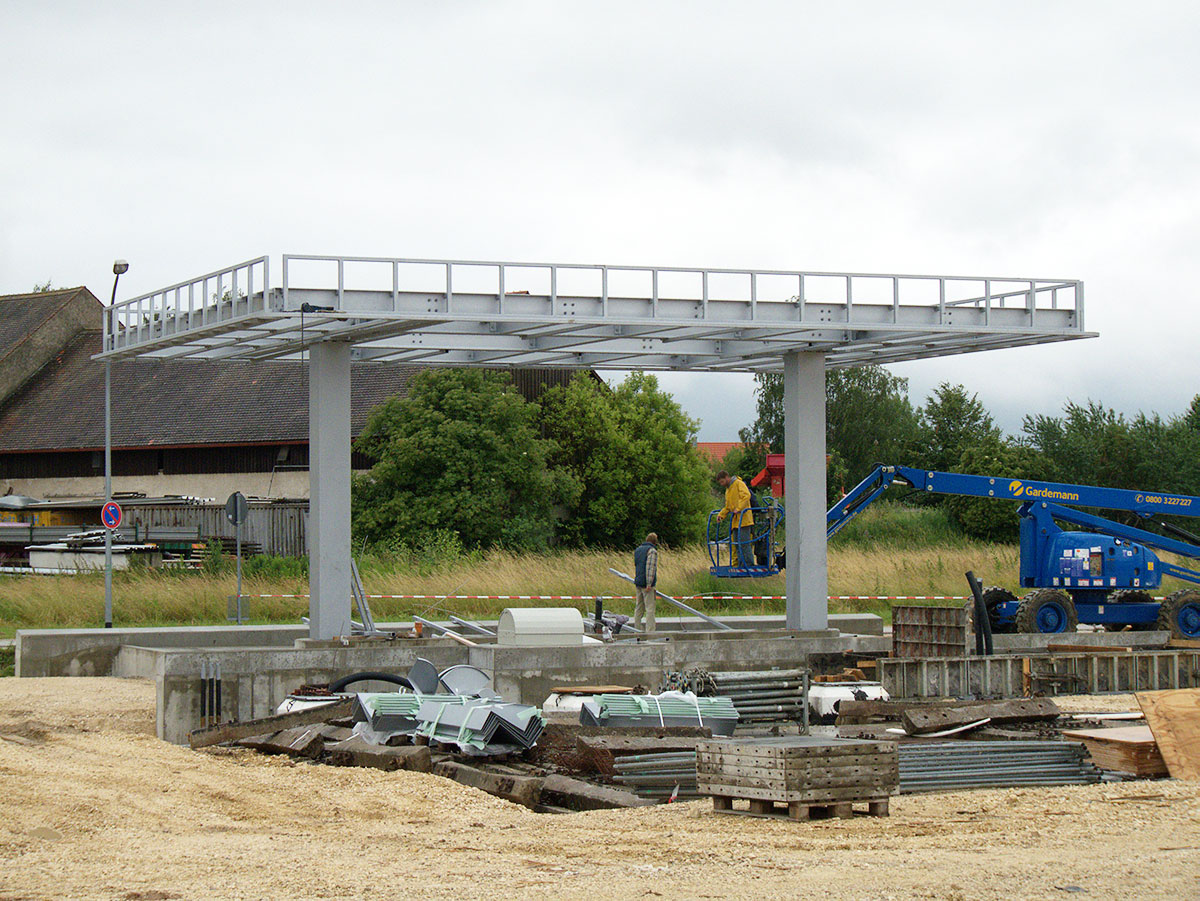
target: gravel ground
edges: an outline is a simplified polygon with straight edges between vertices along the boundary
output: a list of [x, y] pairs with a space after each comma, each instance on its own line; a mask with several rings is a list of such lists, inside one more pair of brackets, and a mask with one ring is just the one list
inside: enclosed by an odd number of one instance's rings
[[[153, 735], [154, 687], [146, 681], [83, 678], [0, 681], [0, 901], [53, 898], [150, 899], [345, 899], [417, 896], [430, 899], [596, 898], [1062, 898], [1075, 893], [1120, 899], [1200, 897], [1200, 785], [1167, 781], [910, 796], [893, 799], [891, 817], [797, 823], [716, 816], [707, 802], [561, 816], [540, 815], [434, 776], [327, 767], [231, 750], [196, 752], [159, 742]], [[1096, 709], [1096, 699], [1082, 699], [1080, 709]], [[1112, 709], [1127, 709], [1134, 701], [1126, 697]]]

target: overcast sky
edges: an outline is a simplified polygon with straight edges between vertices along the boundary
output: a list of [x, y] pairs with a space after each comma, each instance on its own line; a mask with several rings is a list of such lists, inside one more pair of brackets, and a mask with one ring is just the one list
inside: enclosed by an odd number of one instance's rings
[[[50, 278], [57, 287], [84, 284], [107, 299], [115, 256], [131, 260], [119, 295], [131, 296], [254, 256], [303, 253], [1069, 278], [1086, 283], [1087, 324], [1100, 339], [899, 365], [916, 405], [942, 379], [966, 384], [1012, 432], [1025, 412], [1057, 413], [1067, 399], [1175, 415], [1200, 391], [1200, 62], [1200, 4], [1180, 2], [836, 3], [253, 3], [0, 2], [0, 118], [0, 293], [23, 291]], [[661, 380], [702, 424], [701, 440], [731, 440], [755, 415], [750, 376], [663, 374]]]

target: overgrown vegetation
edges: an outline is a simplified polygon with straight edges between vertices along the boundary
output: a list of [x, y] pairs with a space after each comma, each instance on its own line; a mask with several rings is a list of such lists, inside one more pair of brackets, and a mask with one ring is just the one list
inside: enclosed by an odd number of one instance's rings
[[406, 397], [392, 400], [373, 412], [355, 448], [375, 461], [370, 471], [355, 478], [353, 490], [354, 529], [359, 541], [376, 553], [401, 553], [423, 545], [425, 534], [435, 527], [452, 529], [464, 548], [532, 551], [555, 547], [619, 546], [637, 543], [651, 529], [665, 541], [681, 544], [700, 540], [710, 497], [709, 470], [694, 448], [697, 426], [648, 374], [632, 373], [613, 390], [584, 375], [544, 393], [540, 403], [529, 403], [514, 390], [507, 375], [479, 370], [430, 369], [414, 377]]
[[[593, 596], [628, 594], [627, 586], [607, 572], [609, 566], [629, 572], [631, 551], [570, 549], [536, 553], [495, 549], [488, 551], [465, 549], [450, 531], [427, 532], [427, 544], [392, 553], [373, 552], [356, 555], [369, 594], [434, 596], [426, 599], [378, 598], [370, 602], [378, 622], [403, 619], [414, 613], [454, 612], [463, 616], [493, 617], [512, 604], [590, 608]], [[955, 531], [944, 510], [883, 503], [869, 510], [835, 537], [829, 548], [831, 611], [876, 613], [890, 618], [889, 602], [859, 596], [963, 596], [967, 590], [963, 574], [972, 568], [986, 584], [999, 584], [1017, 592], [1018, 551], [1015, 545], [974, 541]], [[226, 623], [226, 599], [236, 591], [232, 558], [215, 556], [205, 570], [145, 570], [114, 573], [114, 620], [121, 627]], [[104, 594], [102, 574], [74, 576], [13, 576], [0, 578], [0, 636], [10, 637], [17, 628], [101, 626]], [[716, 580], [708, 574], [708, 555], [703, 546], [664, 547], [660, 567], [660, 588], [673, 596], [690, 599], [703, 610], [719, 614], [782, 613], [784, 601], [702, 598], [714, 594], [776, 596], [784, 594], [784, 577], [753, 580]], [[244, 562], [244, 590], [252, 623], [297, 622], [307, 611], [307, 568], [304, 560], [253, 556]], [[453, 595], [572, 595], [589, 601], [458, 599]], [[610, 601], [611, 608], [631, 613], [633, 601]], [[260, 594], [300, 596], [262, 598]], [[1165, 583], [1164, 592], [1180, 586]]]

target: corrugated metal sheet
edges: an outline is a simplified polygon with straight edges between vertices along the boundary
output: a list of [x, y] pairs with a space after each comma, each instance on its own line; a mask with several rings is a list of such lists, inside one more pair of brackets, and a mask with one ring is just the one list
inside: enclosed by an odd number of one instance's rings
[[[247, 522], [243, 525], [242, 535], [244, 542], [260, 544], [264, 553], [281, 556], [303, 556], [307, 554], [308, 501], [292, 501], [280, 503], [258, 503], [251, 501]], [[211, 537], [235, 537], [236, 529], [225, 517], [224, 504], [166, 504], [162, 505], [131, 505], [125, 508], [125, 524], [130, 527], [152, 528], [175, 528], [195, 530], [198, 541]]]

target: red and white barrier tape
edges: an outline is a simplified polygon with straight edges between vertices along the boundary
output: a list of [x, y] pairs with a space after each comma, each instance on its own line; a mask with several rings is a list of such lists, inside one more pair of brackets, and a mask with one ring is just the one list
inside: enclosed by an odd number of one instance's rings
[[[614, 596], [598, 595], [576, 596], [456, 595], [381, 594], [367, 594], [368, 599], [439, 600], [550, 600], [573, 601], [612, 600], [634, 600], [634, 596]], [[961, 601], [966, 600], [966, 596], [829, 596], [829, 600], [929, 601], [934, 600]], [[730, 595], [714, 596], [705, 595], [701, 596], [685, 596], [689, 600], [701, 599], [722, 600], [786, 600], [786, 596], [758, 596], [748, 595], [738, 596]], [[288, 598], [307, 599], [309, 594], [257, 594], [243, 596], [262, 598]]]

